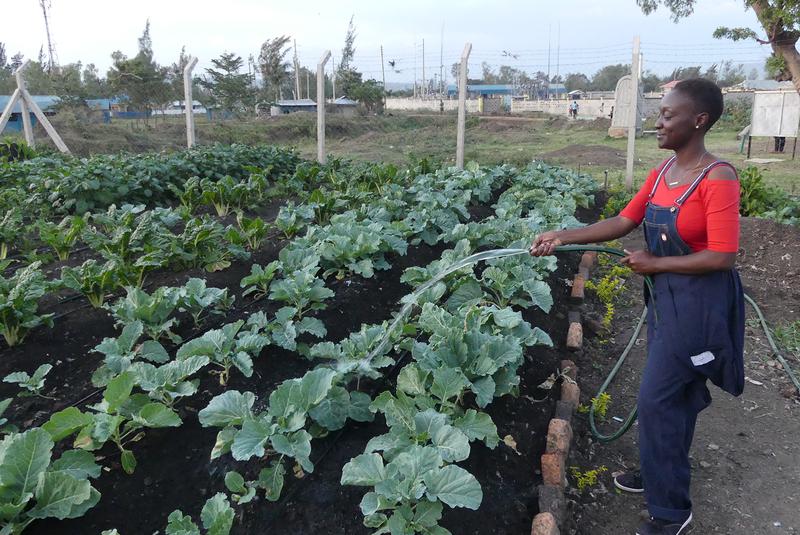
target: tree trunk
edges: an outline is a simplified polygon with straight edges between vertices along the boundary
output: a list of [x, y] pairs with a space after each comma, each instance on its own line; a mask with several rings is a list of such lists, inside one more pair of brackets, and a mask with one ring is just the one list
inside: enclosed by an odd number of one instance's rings
[[767, 0], [755, 0], [750, 5], [765, 30], [773, 51], [775, 55], [783, 58], [787, 68], [792, 78], [792, 82], [796, 90], [800, 93], [800, 54], [796, 47], [797, 42], [800, 37], [800, 32], [794, 31], [787, 31], [784, 26], [777, 27], [773, 27], [766, 18], [766, 13], [768, 13], [769, 3]]

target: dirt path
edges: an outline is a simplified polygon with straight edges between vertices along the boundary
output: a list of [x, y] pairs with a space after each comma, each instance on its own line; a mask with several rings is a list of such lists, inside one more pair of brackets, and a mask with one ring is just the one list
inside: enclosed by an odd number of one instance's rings
[[[748, 308], [745, 356], [746, 387], [742, 396], [735, 398], [712, 386], [713, 403], [699, 418], [691, 455], [693, 472], [692, 492], [695, 520], [694, 534], [800, 534], [800, 497], [797, 493], [800, 473], [800, 405], [783, 370], [773, 357], [753, 311]], [[574, 520], [567, 533], [585, 535], [633, 534], [645, 509], [644, 497], [619, 493], [613, 487], [612, 474], [638, 463], [636, 426], [619, 441], [603, 445], [591, 439], [585, 418], [579, 418], [576, 428], [578, 446], [569, 463], [585, 470], [603, 466], [608, 468], [599, 485], [580, 493], [572, 487], [569, 492]], [[797, 320], [800, 310], [800, 290], [792, 285], [800, 269], [800, 229], [779, 225], [763, 220], [743, 219], [739, 267], [746, 291], [759, 303], [771, 327]], [[579, 358], [585, 404], [593, 396], [627, 341], [631, 328], [641, 309], [641, 294], [637, 280], [627, 290], [629, 306], [621, 307], [614, 322], [613, 335], [603, 344], [599, 334]], [[645, 341], [643, 337], [610, 391], [612, 400], [609, 416], [624, 417], [635, 402], [644, 355]], [[637, 235], [623, 242], [626, 248], [643, 246], [641, 238]], [[800, 371], [799, 361], [786, 355], [796, 371]], [[612, 421], [603, 428], [608, 431], [620, 424]]]

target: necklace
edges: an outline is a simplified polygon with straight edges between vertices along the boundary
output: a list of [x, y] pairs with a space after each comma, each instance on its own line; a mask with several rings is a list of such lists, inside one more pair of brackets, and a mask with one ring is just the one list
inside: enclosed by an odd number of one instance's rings
[[[706, 151], [703, 152], [693, 168], [697, 168], [702, 160], [708, 153], [707, 149]], [[679, 184], [680, 183], [680, 179], [670, 182], [668, 182], [668, 186], [674, 186]]]

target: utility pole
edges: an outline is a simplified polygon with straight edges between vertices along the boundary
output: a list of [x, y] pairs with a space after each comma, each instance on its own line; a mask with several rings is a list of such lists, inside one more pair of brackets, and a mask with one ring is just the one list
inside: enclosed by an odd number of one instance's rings
[[384, 55], [383, 51], [383, 47], [381, 44], [380, 49], [381, 67], [382, 75], [382, 79], [383, 87], [384, 91], [386, 91], [385, 70]]
[[336, 96], [336, 67], [335, 58], [331, 58], [333, 70], [332, 75], [332, 100], [334, 100], [335, 102]]
[[445, 88], [443, 64], [443, 43], [444, 23], [442, 23], [441, 33], [440, 38], [440, 71], [439, 76], [440, 88], [439, 92], [441, 98], [445, 92]]
[[458, 110], [457, 133], [456, 167], [463, 170], [464, 164], [465, 123], [466, 113], [467, 78], [468, 60], [472, 47], [471, 43], [466, 43], [461, 56], [461, 62], [459, 76], [459, 99]]
[[559, 21], [557, 28], [557, 44], [556, 67], [556, 77], [558, 78], [560, 74], [560, 23]]
[[629, 104], [629, 112], [627, 120], [628, 126], [627, 153], [626, 158], [626, 187], [628, 191], [633, 191], [633, 168], [634, 160], [635, 142], [639, 111], [638, 106], [639, 83], [640, 61], [640, 37], [635, 35], [633, 43], [631, 78], [631, 100]]
[[547, 70], [546, 93], [546, 99], [549, 99], [550, 95], [549, 91], [550, 79], [551, 51], [551, 35], [552, 25], [548, 25], [548, 51]]
[[414, 42], [414, 81], [413, 98], [417, 99], [417, 58], [416, 39]]
[[421, 93], [423, 98], [425, 98], [427, 91], [426, 79], [425, 66], [425, 41], [426, 40], [422, 39], [422, 89]]
[[39, 2], [43, 13], [45, 25], [48, 44], [48, 59], [47, 72], [51, 73], [57, 62], [55, 55], [55, 49], [52, 42], [47, 11], [51, 6], [50, 0], [40, 0]]
[[297, 49], [296, 40], [293, 40], [294, 48], [294, 61], [293, 59], [294, 64], [295, 74], [295, 99], [300, 99], [301, 97], [300, 91], [299, 70], [299, 66], [297, 54]]
[[307, 69], [306, 76], [306, 98], [310, 99], [310, 74]]

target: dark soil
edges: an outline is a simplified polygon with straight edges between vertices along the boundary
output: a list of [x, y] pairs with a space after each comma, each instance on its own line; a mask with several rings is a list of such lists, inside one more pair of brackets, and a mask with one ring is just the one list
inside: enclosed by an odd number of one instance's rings
[[[694, 534], [787, 534], [800, 532], [800, 500], [797, 496], [800, 424], [800, 402], [785, 372], [774, 358], [753, 310], [746, 304], [747, 322], [745, 356], [746, 391], [737, 399], [711, 385], [713, 404], [699, 416], [691, 455], [693, 472]], [[585, 417], [579, 417], [575, 427], [577, 448], [567, 463], [587, 470], [603, 466], [608, 468], [598, 485], [581, 493], [574, 488], [568, 490], [572, 511], [567, 533], [586, 535], [633, 534], [646, 507], [643, 497], [616, 492], [611, 478], [615, 472], [636, 467], [638, 462], [636, 426], [619, 440], [610, 444], [601, 444], [592, 439]], [[743, 218], [738, 266], [747, 293], [759, 304], [771, 327], [783, 326], [800, 318], [800, 291], [796, 284], [800, 266], [800, 229], [760, 219]], [[629, 283], [610, 333], [601, 333], [588, 338], [588, 345], [577, 360], [583, 402], [588, 403], [606, 377], [628, 340], [642, 305], [641, 282], [634, 277]], [[640, 376], [645, 358], [646, 334], [642, 332], [635, 349], [610, 389], [612, 400], [609, 417], [625, 417], [636, 401]], [[644, 247], [642, 237], [637, 233], [622, 241], [627, 249]], [[796, 373], [800, 368], [799, 356], [783, 351]], [[616, 429], [619, 423], [611, 420], [600, 428], [605, 434]], [[587, 307], [588, 315], [600, 315], [597, 301]]]
[[567, 162], [572, 166], [584, 165], [607, 166], [618, 166], [625, 162], [625, 153], [606, 146], [596, 145], [573, 145], [543, 154], [539, 155], [540, 158], [548, 162], [557, 163], [563, 163]]
[[[145, 438], [133, 446], [138, 462], [135, 474], [128, 476], [121, 469], [116, 447], [106, 447], [97, 453], [105, 472], [93, 483], [102, 495], [100, 503], [79, 520], [34, 522], [25, 533], [38, 534], [95, 534], [105, 529], [117, 528], [125, 535], [151, 534], [164, 528], [169, 513], [177, 508], [197, 518], [204, 501], [217, 492], [225, 492], [224, 474], [233, 468], [253, 479], [261, 467], [258, 462], [237, 463], [228, 456], [210, 463], [209, 456], [217, 430], [201, 428], [195, 414], [226, 389], [254, 392], [262, 405], [279, 382], [302, 375], [315, 364], [294, 354], [269, 346], [256, 361], [253, 377], [245, 378], [234, 371], [227, 387], [219, 386], [216, 376], [204, 375], [198, 394], [177, 406], [184, 423], [179, 429], [148, 430]], [[501, 443], [494, 451], [473, 443], [473, 455], [462, 465], [476, 476], [483, 487], [484, 499], [479, 511], [447, 510], [442, 524], [456, 534], [528, 534], [531, 519], [537, 512], [536, 488], [541, 479], [536, 467], [544, 446], [547, 424], [552, 415], [554, 400], [550, 392], [537, 388], [555, 369], [563, 355], [569, 287], [566, 282], [577, 267], [578, 256], [567, 258], [550, 278], [555, 304], [550, 314], [534, 311], [525, 312], [525, 318], [551, 335], [557, 348], [529, 348], [521, 375], [520, 396], [497, 399], [488, 409], [502, 437], [509, 435], [516, 443], [517, 451]], [[234, 533], [368, 533], [357, 505], [366, 489], [340, 486], [342, 464], [362, 452], [368, 440], [386, 429], [381, 420], [370, 424], [351, 424], [338, 434], [313, 442], [315, 471], [298, 480], [288, 475], [282, 500], [274, 504], [260, 499], [238, 508]], [[53, 330], [36, 330], [21, 347], [3, 350], [0, 356], [0, 374], [23, 369], [31, 372], [46, 361], [53, 364], [45, 393], [56, 401], [28, 398], [15, 400], [6, 415], [24, 428], [44, 423], [53, 412], [74, 404], [82, 408], [99, 400], [99, 392], [90, 384], [90, 376], [102, 359], [90, 350], [104, 338], [118, 335], [107, 311], [83, 308], [58, 320]], [[410, 290], [398, 280], [407, 266], [424, 265], [439, 257], [444, 247], [411, 247], [407, 256], [392, 259], [393, 268], [368, 280], [356, 278], [328, 283], [337, 295], [318, 316], [328, 328], [328, 340], [338, 341], [365, 323], [374, 323], [390, 318], [400, 298]], [[196, 330], [185, 317], [177, 332], [186, 339], [264, 308], [273, 313], [276, 305], [240, 297], [239, 281], [255, 262], [263, 265], [276, 258], [282, 244], [279, 240], [263, 248], [247, 263], [236, 263], [223, 272], [159, 273], [148, 281], [155, 285], [178, 285], [193, 275], [206, 278], [209, 286], [229, 288], [238, 295], [234, 309], [225, 318], [213, 318]], [[378, 392], [393, 385], [391, 376], [388, 383], [365, 385]], [[3, 398], [14, 394], [16, 388], [1, 383]], [[585, 211], [578, 215], [594, 220], [596, 211]], [[477, 207], [472, 215], [484, 216], [487, 208]]]

